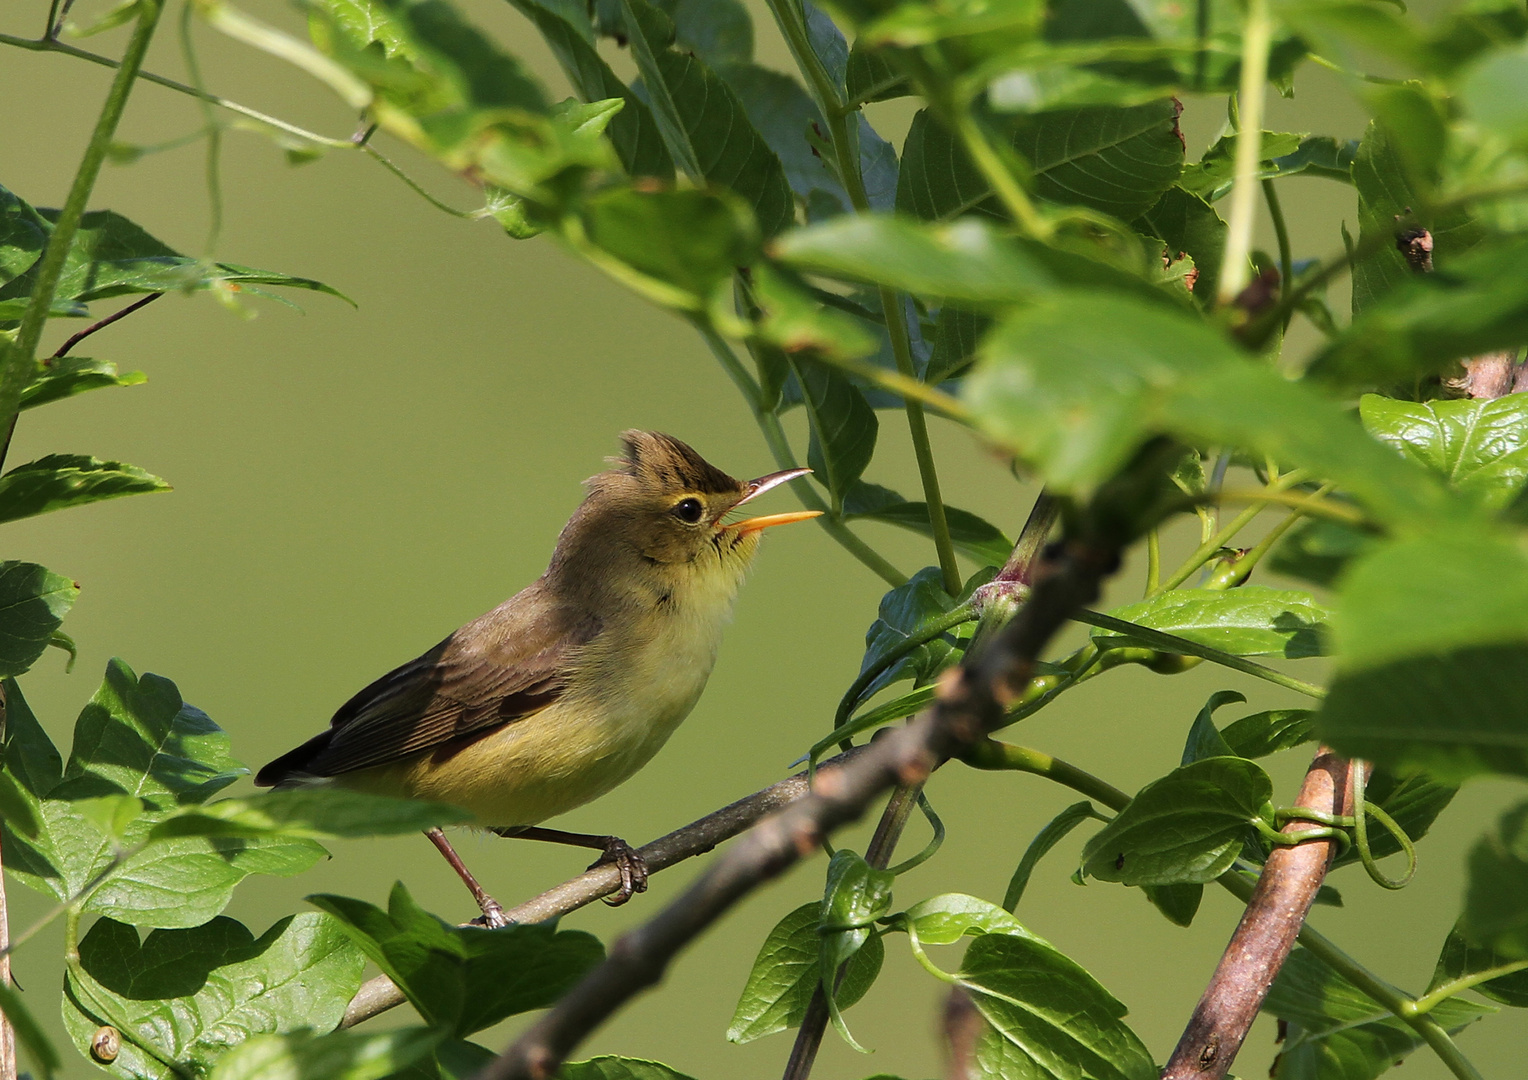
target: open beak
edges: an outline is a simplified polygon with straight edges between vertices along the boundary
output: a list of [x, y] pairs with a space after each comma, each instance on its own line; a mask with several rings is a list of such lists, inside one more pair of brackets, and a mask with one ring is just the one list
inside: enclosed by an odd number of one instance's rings
[[[794, 511], [750, 518], [734, 523], [729, 527], [743, 533], [755, 532], [772, 526], [808, 520], [820, 516], [821, 511]], [[750, 481], [743, 496], [733, 507], [739, 506], [772, 489], [799, 477], [810, 474], [810, 468], [797, 468], [773, 473]]]

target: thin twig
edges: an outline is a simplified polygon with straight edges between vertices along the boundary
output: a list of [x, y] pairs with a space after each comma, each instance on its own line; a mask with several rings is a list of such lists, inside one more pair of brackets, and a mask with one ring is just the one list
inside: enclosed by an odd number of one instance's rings
[[65, 356], [74, 346], [95, 333], [125, 318], [163, 296], [163, 292], [152, 293], [93, 323], [70, 337], [51, 355], [55, 359]]
[[[1335, 840], [1317, 840], [1276, 848], [1269, 855], [1245, 911], [1212, 978], [1162, 1074], [1162, 1080], [1220, 1080], [1228, 1072], [1269, 989], [1294, 944], [1338, 846]], [[1322, 746], [1310, 766], [1295, 805], [1330, 815], [1350, 815], [1350, 764]], [[1309, 827], [1298, 820], [1285, 825], [1283, 832], [1296, 832]]]
[[[801, 798], [808, 792], [808, 773], [802, 772], [735, 802], [640, 848], [638, 852], [652, 874], [704, 853], [755, 824], [766, 815]], [[543, 922], [586, 906], [618, 891], [621, 886], [620, 870], [611, 863], [595, 867], [505, 912], [510, 921], [523, 924]], [[340, 1025], [348, 1028], [405, 1002], [405, 997], [387, 977], [381, 975], [364, 984], [352, 1000]], [[819, 766], [818, 776], [829, 775], [864, 751], [860, 748], [838, 756]]]
[[742, 898], [817, 850], [828, 833], [858, 818], [878, 794], [897, 785], [921, 782], [944, 761], [1002, 723], [1006, 708], [1026, 686], [1041, 652], [1072, 613], [1098, 596], [1102, 580], [1117, 569], [1125, 537], [1118, 534], [1123, 524], [1100, 513], [1096, 532], [1052, 547], [1037, 568], [1037, 582], [1027, 605], [987, 646], [941, 679], [934, 707], [918, 719], [870, 744], [855, 761], [816, 783], [811, 793], [761, 822], [722, 855], [685, 892], [650, 921], [614, 942], [606, 959], [478, 1076], [482, 1080], [546, 1080], [584, 1038], [638, 993], [659, 981], [672, 958]]

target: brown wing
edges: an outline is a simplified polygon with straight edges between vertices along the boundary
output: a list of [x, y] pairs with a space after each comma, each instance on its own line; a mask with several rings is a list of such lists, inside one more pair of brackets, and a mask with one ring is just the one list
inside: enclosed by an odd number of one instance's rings
[[431, 650], [373, 682], [337, 710], [329, 730], [265, 766], [256, 778], [257, 785], [276, 785], [296, 774], [332, 776], [393, 761], [468, 735], [473, 735], [534, 714], [556, 701], [565, 688], [569, 667], [579, 650], [600, 632], [597, 617], [560, 611], [535, 586], [455, 633]]

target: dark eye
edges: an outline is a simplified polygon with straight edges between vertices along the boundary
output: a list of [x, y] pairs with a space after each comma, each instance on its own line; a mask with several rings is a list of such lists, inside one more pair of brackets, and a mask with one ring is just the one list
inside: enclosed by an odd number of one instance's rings
[[686, 498], [675, 505], [672, 512], [681, 520], [687, 523], [694, 524], [700, 521], [703, 514], [703, 506], [697, 498]]

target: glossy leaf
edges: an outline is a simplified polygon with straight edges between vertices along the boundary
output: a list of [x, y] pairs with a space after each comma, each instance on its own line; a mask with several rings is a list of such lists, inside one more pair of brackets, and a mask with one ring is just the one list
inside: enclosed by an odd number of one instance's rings
[[1190, 926], [1201, 904], [1204, 890], [1203, 884], [1142, 885], [1142, 893], [1151, 904], [1173, 924], [1185, 928]]
[[377, 1080], [400, 1073], [430, 1053], [440, 1036], [428, 1028], [412, 1027], [389, 1032], [363, 1033], [346, 1030], [317, 1035], [310, 1031], [254, 1036], [220, 1056], [209, 1080], [320, 1080]]
[[[1237, 656], [1273, 655], [1292, 659], [1323, 655], [1322, 636], [1327, 633], [1330, 612], [1305, 592], [1250, 585], [1231, 590], [1173, 589], [1110, 612], [1114, 617], [1177, 636]], [[1102, 649], [1130, 640], [1097, 628], [1092, 635]]]
[[[770, 931], [753, 965], [726, 1034], [729, 1041], [743, 1044], [776, 1032], [799, 1026], [821, 977], [819, 968], [821, 903], [813, 901], [790, 912]], [[855, 953], [836, 995], [840, 1009], [848, 1008], [863, 997], [878, 975], [885, 952], [880, 936], [873, 936]]]
[[[83, 303], [111, 297], [141, 293], [229, 288], [236, 293], [241, 285], [287, 287], [322, 292], [348, 300], [340, 292], [318, 281], [226, 263], [212, 263], [179, 254], [124, 217], [112, 211], [86, 212], [72, 242], [58, 284], [58, 297]], [[0, 300], [28, 295], [32, 289], [34, 268], [0, 287]], [[44, 232], [50, 236], [58, 211], [43, 209], [28, 221], [34, 226], [41, 221]]]
[[1240, 852], [1251, 821], [1261, 815], [1271, 799], [1273, 785], [1261, 768], [1246, 759], [1221, 757], [1202, 760], [1178, 769], [1144, 787], [1116, 817], [1087, 843], [1082, 854], [1083, 871], [1090, 877], [1132, 885], [1162, 885], [1206, 883], [1229, 869]]
[[669, 180], [674, 176], [674, 165], [648, 105], [617, 77], [596, 49], [588, 14], [583, 9], [549, 0], [511, 0], [520, 11], [534, 22], [567, 77], [586, 102], [614, 99], [622, 100], [622, 108], [610, 121], [605, 130], [628, 175]]
[[1528, 481], [1528, 394], [1512, 394], [1492, 400], [1441, 400], [1410, 402], [1369, 394], [1360, 399], [1360, 414], [1368, 432], [1414, 461], [1443, 475], [1451, 485], [1474, 496], [1487, 508], [1502, 509], [1514, 499]]
[[137, 494], [172, 490], [167, 482], [136, 466], [82, 455], [53, 454], [13, 468], [0, 477], [0, 522], [10, 521], [72, 507]]
[[[864, 687], [856, 704], [896, 681], [911, 678], [921, 684], [931, 681], [938, 673], [957, 660], [971, 631], [970, 622], [952, 629], [917, 647], [887, 667], [888, 656], [956, 607], [959, 601], [944, 591], [941, 574], [938, 567], [927, 567], [917, 572], [906, 584], [894, 588], [883, 595], [876, 620], [866, 633], [866, 647], [860, 670], [861, 676], [877, 668], [884, 669]], [[985, 581], [990, 575], [972, 577], [966, 592]]]
[[0, 562], [0, 675], [12, 677], [26, 672], [47, 647], [79, 593], [77, 583], [35, 564], [15, 561]]
[[20, 409], [32, 408], [91, 390], [105, 387], [138, 385], [147, 381], [142, 372], [119, 373], [116, 365], [105, 361], [67, 355], [46, 360], [42, 370], [24, 390], [20, 402]]
[[1469, 879], [1464, 910], [1458, 929], [1469, 945], [1489, 950], [1508, 960], [1528, 959], [1528, 803], [1521, 803], [1508, 811], [1476, 842], [1468, 857]]
[[1080, 966], [1038, 938], [1005, 934], [986, 934], [975, 939], [967, 949], [958, 978], [996, 1034], [998, 1045], [978, 1047], [979, 1061], [995, 1053], [1016, 1063], [994, 1075], [1049, 1077], [1090, 1077], [1099, 1080], [1155, 1080], [1158, 1073], [1149, 1052], [1124, 1021], [1127, 1010]]
[[601, 1056], [584, 1061], [564, 1064], [558, 1072], [558, 1080], [693, 1080], [689, 1076], [678, 1072], [661, 1063], [633, 1058], [613, 1056]]
[[902, 925], [923, 945], [953, 945], [964, 937], [988, 934], [1009, 934], [1032, 937], [1010, 911], [982, 899], [964, 894], [950, 893], [933, 897], [915, 904], [902, 914]]
[[1259, 758], [1309, 742], [1314, 738], [1313, 726], [1314, 710], [1298, 709], [1283, 709], [1260, 712], [1244, 717], [1226, 726], [1219, 734], [1235, 755], [1247, 758]]
[[[1423, 1044], [1422, 1036], [1304, 949], [1297, 947], [1288, 957], [1263, 1004], [1263, 1010], [1289, 1023], [1289, 1030], [1283, 1045], [1277, 1075], [1285, 1080], [1316, 1080], [1323, 1077], [1374, 1078]], [[1455, 997], [1439, 1004], [1431, 1014], [1445, 1029], [1455, 1032], [1496, 1009]]]
[[1003, 901], [1003, 908], [1015, 913], [1035, 868], [1043, 857], [1082, 822], [1091, 818], [1102, 818], [1089, 802], [1085, 800], [1068, 807], [1059, 813], [1038, 832], [1026, 849], [1008, 884]]
[[674, 22], [644, 0], [622, 0], [631, 46], [659, 130], [675, 162], [689, 177], [733, 190], [753, 207], [761, 232], [769, 237], [791, 223], [794, 211], [793, 195], [778, 157], [749, 122], [745, 109], [729, 86], [701, 58], [674, 47]]
[[847, 849], [838, 849], [830, 859], [818, 930], [821, 940], [818, 961], [819, 978], [826, 995], [830, 1016], [836, 1030], [852, 1046], [859, 1048], [845, 1024], [837, 992], [837, 974], [871, 939], [879, 936], [873, 922], [889, 912], [895, 878], [889, 870], [873, 868], [859, 854]]
[[813, 471], [813, 478], [829, 490], [835, 506], [841, 506], [846, 493], [868, 465], [874, 454], [879, 422], [863, 393], [835, 369], [803, 357], [791, 357], [791, 367], [801, 388], [810, 424], [808, 463]]
[[122, 1078], [176, 1076], [167, 1061], [208, 1072], [225, 1052], [255, 1035], [289, 1033], [304, 1029], [323, 1031], [335, 1028], [361, 981], [365, 958], [328, 915], [305, 913], [280, 920], [257, 939], [241, 924], [224, 916], [190, 929], [155, 931], [141, 941], [135, 928], [109, 919], [98, 920], [78, 945], [81, 974], [70, 972], [65, 990], [64, 1021], [84, 1054], [99, 1025], [110, 1023], [122, 1032], [122, 1052], [107, 1070]]
[[1528, 694], [1528, 559], [1513, 540], [1480, 531], [1452, 530], [1393, 541], [1352, 567], [1343, 581], [1342, 612], [1338, 642], [1339, 669], [1316, 723], [1317, 736], [1346, 753], [1402, 771], [1423, 767], [1441, 781], [1456, 782], [1476, 773], [1528, 774], [1528, 745], [1521, 703]]
[[[1487, 947], [1472, 946], [1456, 927], [1446, 938], [1428, 988], [1429, 993], [1464, 978], [1480, 975], [1500, 968], [1528, 963], [1528, 957], [1510, 958]], [[1528, 1007], [1528, 965], [1495, 978], [1473, 984], [1470, 989], [1499, 1003], [1518, 1008]]]
[[1211, 695], [1203, 709], [1198, 713], [1187, 737], [1180, 764], [1185, 766], [1207, 758], [1238, 756], [1214, 724], [1213, 715], [1216, 710], [1230, 703], [1245, 703], [1245, 695], [1235, 691], [1220, 691]]
[[1032, 298], [1055, 287], [1054, 277], [1040, 262], [992, 228], [971, 220], [944, 227], [924, 226], [897, 218], [869, 214], [843, 217], [786, 235], [773, 245], [773, 252], [784, 261], [802, 270], [848, 280], [884, 285], [925, 296], [936, 296], [978, 305], [999, 305]]
[[387, 912], [360, 900], [328, 894], [310, 897], [310, 902], [336, 916], [366, 956], [394, 981], [428, 1022], [461, 1038], [491, 1025], [508, 1016], [550, 1005], [605, 956], [602, 945], [591, 935], [578, 931], [558, 931], [551, 925], [516, 925], [497, 930], [453, 926], [422, 910], [399, 882], [392, 891]]

